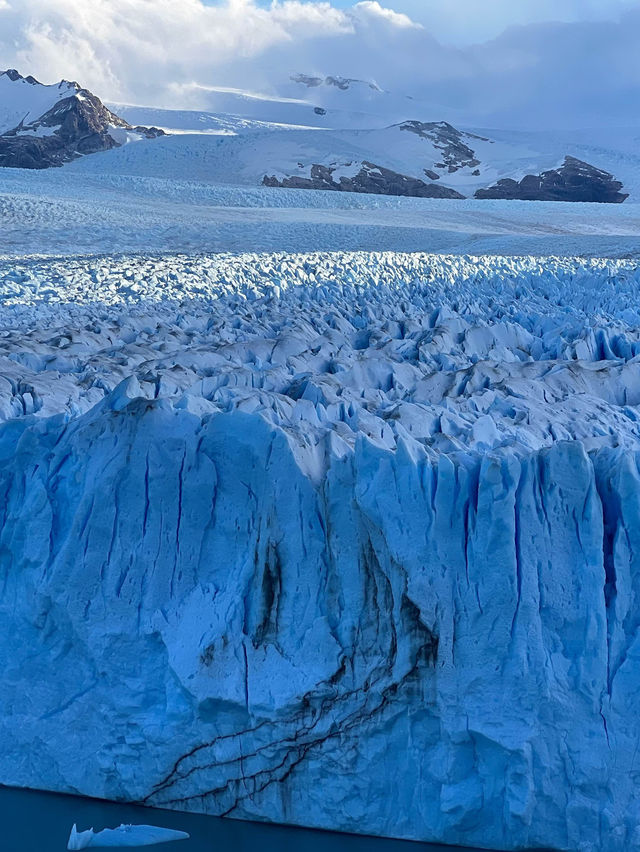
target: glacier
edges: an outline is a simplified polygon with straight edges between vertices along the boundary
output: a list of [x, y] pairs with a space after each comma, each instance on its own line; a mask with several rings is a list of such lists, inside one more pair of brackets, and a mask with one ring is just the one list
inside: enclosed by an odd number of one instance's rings
[[[392, 197], [321, 191], [228, 185], [238, 175], [231, 162], [215, 149], [208, 137], [188, 134], [155, 140], [152, 145], [124, 145], [112, 153], [81, 158], [61, 168], [35, 172], [5, 168], [0, 174], [0, 214], [2, 225], [0, 257], [140, 255], [146, 253], [197, 255], [215, 252], [278, 252], [392, 251], [473, 255], [565, 256], [637, 258], [640, 227], [640, 207], [630, 199], [623, 204], [604, 204], [500, 201], [471, 199], [459, 200]], [[614, 172], [626, 163], [625, 188], [640, 187], [640, 165], [633, 157], [621, 154], [614, 163], [605, 163]]]
[[336, 252], [0, 259], [0, 742], [0, 782], [228, 816], [507, 850], [538, 847], [611, 852], [640, 848], [640, 636], [640, 270], [635, 260]]

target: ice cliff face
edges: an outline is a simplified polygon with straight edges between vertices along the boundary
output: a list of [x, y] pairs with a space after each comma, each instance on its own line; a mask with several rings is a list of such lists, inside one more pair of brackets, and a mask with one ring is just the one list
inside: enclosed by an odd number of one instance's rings
[[0, 263], [0, 291], [3, 295], [0, 371], [0, 702], [0, 781], [229, 815], [506, 849], [541, 846], [575, 850], [629, 850], [640, 845], [638, 781], [640, 625], [640, 313], [637, 306], [638, 269], [630, 262], [350, 254], [54, 261]]

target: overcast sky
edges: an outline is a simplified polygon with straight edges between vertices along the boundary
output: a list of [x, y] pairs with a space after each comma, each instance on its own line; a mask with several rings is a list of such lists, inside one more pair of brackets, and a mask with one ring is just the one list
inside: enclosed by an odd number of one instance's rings
[[239, 86], [274, 94], [293, 71], [373, 78], [383, 88], [424, 98], [431, 107], [424, 120], [447, 118], [482, 126], [640, 124], [640, 0], [387, 0], [388, 6], [377, 0], [317, 2], [298, 0], [226, 0], [205, 3], [201, 0], [0, 0], [0, 67], [14, 67], [48, 82], [63, 77], [77, 79], [105, 99], [181, 107], [181, 95], [190, 84]]
[[[430, 30], [434, 36], [446, 42], [461, 45], [473, 43], [497, 36], [509, 26], [550, 21], [571, 22], [590, 20], [617, 20], [621, 12], [639, 5], [638, 0], [396, 0], [389, 4], [393, 9], [404, 13]], [[333, 5], [340, 9], [347, 9], [354, 4], [351, 0], [334, 0]], [[271, 3], [265, 0], [258, 4], [267, 8]], [[214, 5], [216, 0], [209, 0]]]

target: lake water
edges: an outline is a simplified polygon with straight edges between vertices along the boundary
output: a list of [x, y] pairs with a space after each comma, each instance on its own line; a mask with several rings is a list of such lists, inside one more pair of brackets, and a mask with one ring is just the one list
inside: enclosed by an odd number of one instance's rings
[[[169, 852], [263, 852], [452, 852], [452, 847], [366, 837], [222, 819], [192, 814], [187, 814], [49, 793], [0, 787], [0, 817], [2, 821], [0, 848], [1, 852], [65, 852], [72, 823], [77, 822], [79, 831], [92, 827], [97, 831], [106, 827], [115, 827], [121, 823], [143, 823], [187, 831], [192, 837], [187, 841], [174, 842], [146, 848]], [[456, 852], [473, 852], [459, 848]]]

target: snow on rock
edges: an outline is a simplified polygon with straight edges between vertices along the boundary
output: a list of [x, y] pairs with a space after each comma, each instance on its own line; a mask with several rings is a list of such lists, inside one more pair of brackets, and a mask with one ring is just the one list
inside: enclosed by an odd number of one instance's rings
[[640, 596], [640, 351], [639, 270], [633, 261], [337, 253], [94, 258], [3, 262], [0, 266], [0, 487], [3, 497], [0, 530], [0, 781], [218, 814], [501, 849], [532, 847], [620, 852], [640, 845], [637, 766]]
[[623, 203], [628, 197], [628, 193], [621, 192], [623, 185], [608, 172], [597, 168], [567, 155], [562, 166], [556, 169], [544, 172], [539, 175], [527, 175], [519, 182], [512, 179], [503, 179], [493, 186], [477, 190], [475, 194], [476, 198], [510, 199], [560, 201], [583, 201], [605, 203]]
[[21, 124], [28, 125], [53, 108], [58, 102], [77, 95], [80, 91], [80, 86], [76, 83], [63, 80], [57, 84], [49, 85], [43, 85], [31, 76], [24, 77], [14, 69], [0, 72], [0, 135], [15, 128]]
[[75, 82], [62, 81], [56, 85], [43, 85], [30, 76], [25, 78], [13, 69], [0, 73], [0, 168], [44, 169], [54, 166], [60, 166], [83, 155], [109, 150], [134, 139], [151, 138], [165, 134], [157, 128], [132, 127], [125, 121], [109, 111], [96, 96]]

